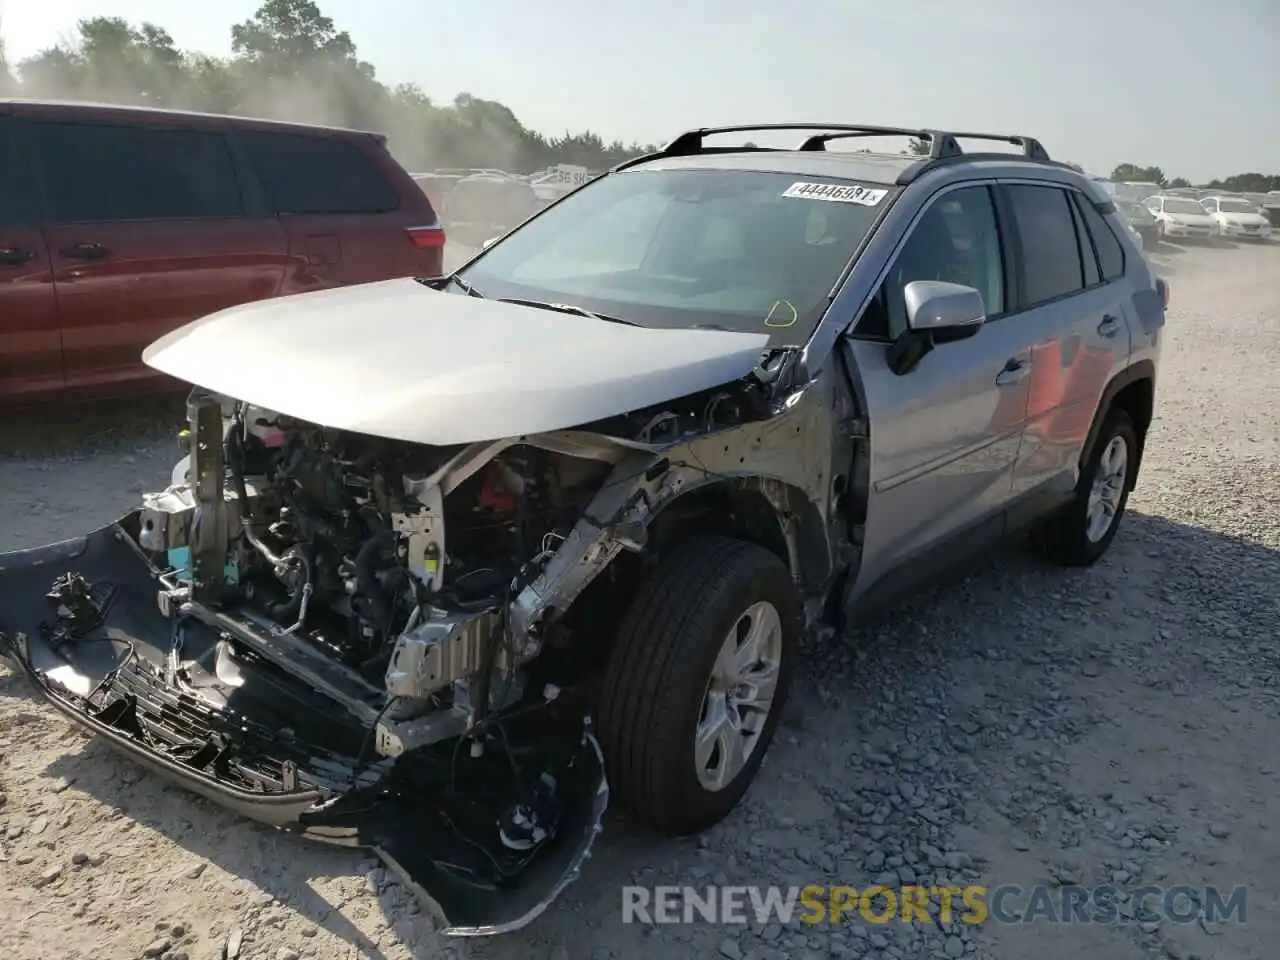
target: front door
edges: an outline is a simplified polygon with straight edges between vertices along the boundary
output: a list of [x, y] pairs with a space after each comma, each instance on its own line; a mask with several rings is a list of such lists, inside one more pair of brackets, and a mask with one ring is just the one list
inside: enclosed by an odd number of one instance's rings
[[[872, 302], [845, 345], [862, 378], [870, 426], [871, 469], [869, 499], [860, 573], [854, 593], [861, 593], [891, 571], [987, 519], [997, 526], [1008, 499], [1027, 408], [1031, 345], [1023, 328], [1005, 318], [1010, 299], [1005, 257], [991, 187], [968, 185], [937, 196], [917, 220]], [[939, 345], [906, 375], [896, 376], [885, 362], [889, 343], [907, 327], [903, 290], [908, 281], [937, 279], [965, 283], [982, 292], [989, 319], [970, 339]]]
[[37, 150], [48, 210], [46, 237], [61, 316], [63, 354], [69, 387], [99, 388], [154, 375], [141, 364], [141, 353], [150, 342], [185, 323], [229, 306], [273, 296], [279, 290], [287, 251], [283, 231], [274, 217], [247, 217], [232, 157], [220, 130], [148, 126], [124, 123], [78, 123], [33, 119], [27, 122]]
[[62, 348], [51, 266], [39, 224], [39, 215], [25, 150], [19, 148], [12, 119], [0, 115], [0, 401], [60, 390], [64, 383]]

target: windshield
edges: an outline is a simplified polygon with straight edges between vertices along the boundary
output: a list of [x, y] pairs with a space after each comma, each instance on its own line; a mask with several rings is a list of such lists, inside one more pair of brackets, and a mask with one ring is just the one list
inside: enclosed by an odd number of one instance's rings
[[1166, 198], [1164, 201], [1164, 210], [1166, 213], [1179, 214], [1198, 214], [1202, 215], [1206, 212], [1198, 202], [1192, 200], [1180, 198]]
[[1244, 200], [1232, 199], [1221, 199], [1219, 202], [1219, 211], [1226, 213], [1257, 213], [1257, 209], [1255, 205]]
[[681, 328], [704, 326], [770, 334], [772, 346], [803, 345], [826, 307], [828, 294], [889, 198], [890, 188], [836, 181], [808, 182], [788, 173], [703, 170], [639, 170], [605, 176], [570, 196], [501, 241], [459, 273], [479, 293], [487, 297], [532, 299], [569, 304], [652, 327]]

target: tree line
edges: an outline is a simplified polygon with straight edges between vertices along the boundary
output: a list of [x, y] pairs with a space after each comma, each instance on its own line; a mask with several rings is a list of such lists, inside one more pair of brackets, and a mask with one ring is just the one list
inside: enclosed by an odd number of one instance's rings
[[1280, 191], [1280, 174], [1268, 175], [1257, 173], [1242, 173], [1196, 185], [1181, 177], [1168, 178], [1159, 166], [1143, 166], [1131, 163], [1121, 163], [1113, 169], [1110, 180], [1124, 182], [1154, 183], [1163, 188], [1182, 188], [1196, 186], [1208, 189], [1217, 189], [1233, 193], [1264, 193], [1274, 190]]
[[[0, 36], [0, 95], [83, 99], [305, 121], [386, 132], [391, 150], [411, 170], [451, 167], [489, 167], [529, 173], [560, 162], [600, 170], [654, 149], [654, 145], [605, 141], [591, 131], [551, 136], [526, 128], [505, 104], [461, 93], [449, 103], [438, 103], [415, 84], [386, 85], [378, 80], [373, 66], [359, 58], [355, 42], [310, 0], [266, 0], [251, 19], [230, 27], [232, 55], [226, 59], [180, 50], [166, 29], [150, 22], [134, 25], [122, 18], [101, 16], [79, 21], [73, 37], [16, 64], [7, 63]], [[1280, 191], [1280, 175], [1245, 173], [1209, 182], [1205, 187], [1244, 192]], [[1111, 179], [1150, 182], [1166, 187], [1191, 186], [1185, 178], [1167, 178], [1161, 168], [1122, 163], [1113, 170]], [[907, 152], [927, 155], [928, 143], [913, 139]]]
[[461, 93], [450, 103], [438, 103], [413, 83], [389, 86], [379, 81], [372, 64], [361, 60], [349, 32], [338, 29], [313, 0], [266, 0], [251, 19], [230, 27], [232, 56], [223, 58], [180, 50], [167, 30], [153, 23], [132, 24], [123, 18], [101, 16], [79, 21], [73, 37], [14, 65], [7, 62], [0, 42], [0, 95], [78, 99], [320, 123], [384, 132], [396, 158], [410, 170], [486, 167], [528, 173], [561, 163], [601, 170], [655, 148], [650, 145], [607, 142], [590, 130], [551, 137], [525, 127], [505, 104]]

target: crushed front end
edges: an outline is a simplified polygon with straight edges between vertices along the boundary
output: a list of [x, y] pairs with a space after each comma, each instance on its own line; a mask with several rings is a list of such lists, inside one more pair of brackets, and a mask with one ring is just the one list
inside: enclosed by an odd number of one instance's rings
[[598, 831], [608, 794], [575, 657], [560, 653], [545, 615], [568, 605], [609, 556], [586, 542], [569, 558], [561, 555], [619, 463], [637, 452], [619, 446], [514, 440], [438, 449], [329, 430], [198, 391], [189, 400], [187, 476], [117, 522], [77, 540], [0, 556], [0, 653], [6, 654], [55, 707], [155, 772], [245, 816], [328, 842], [373, 849], [428, 903], [453, 935], [489, 934], [518, 928], [541, 912], [579, 869]]

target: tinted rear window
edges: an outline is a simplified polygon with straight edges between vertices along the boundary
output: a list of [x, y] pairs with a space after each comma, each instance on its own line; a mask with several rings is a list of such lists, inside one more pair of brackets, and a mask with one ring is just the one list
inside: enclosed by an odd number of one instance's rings
[[35, 219], [33, 192], [25, 179], [26, 166], [20, 162], [16, 143], [12, 136], [12, 122], [0, 117], [0, 224], [24, 223]]
[[1082, 196], [1076, 195], [1075, 199], [1078, 208], [1081, 212], [1095, 251], [1103, 280], [1110, 281], [1118, 278], [1125, 273], [1125, 259], [1122, 246], [1107, 221], [1092, 203]]
[[190, 129], [79, 123], [37, 122], [32, 125], [39, 162], [44, 177], [51, 218], [56, 222], [77, 222], [240, 217], [244, 210], [233, 161], [223, 136], [216, 132]]
[[1013, 185], [1007, 188], [1023, 251], [1027, 302], [1030, 306], [1079, 291], [1084, 287], [1083, 269], [1077, 232], [1069, 199], [1065, 191], [1053, 187]]
[[360, 147], [343, 138], [249, 130], [239, 134], [253, 165], [277, 212], [286, 215], [311, 214], [371, 214], [391, 211], [399, 208], [399, 196], [383, 172]]

